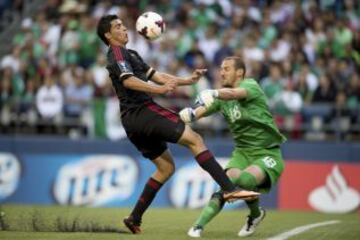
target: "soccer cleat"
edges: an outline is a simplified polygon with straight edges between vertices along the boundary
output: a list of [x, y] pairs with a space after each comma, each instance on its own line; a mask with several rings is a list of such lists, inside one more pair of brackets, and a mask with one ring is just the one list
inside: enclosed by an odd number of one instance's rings
[[238, 234], [238, 236], [243, 237], [249, 236], [255, 232], [256, 228], [263, 219], [265, 218], [266, 212], [264, 209], [260, 208], [260, 216], [256, 217], [258, 218], [253, 218], [250, 216], [247, 217], [247, 220], [245, 224], [241, 229]]
[[236, 200], [246, 200], [248, 201], [257, 199], [259, 197], [260, 193], [257, 192], [244, 190], [236, 189], [236, 190], [229, 192], [225, 192], [223, 193], [223, 197], [225, 201], [232, 202]]
[[141, 223], [139, 222], [140, 223], [135, 222], [133, 218], [130, 216], [125, 218], [124, 217], [123, 222], [128, 229], [134, 234], [139, 234], [141, 233], [141, 229], [140, 227]]
[[188, 236], [195, 238], [200, 238], [201, 236], [201, 232], [202, 234], [203, 228], [201, 227], [202, 226], [196, 225], [194, 226], [189, 229], [187, 235], [188, 233]]

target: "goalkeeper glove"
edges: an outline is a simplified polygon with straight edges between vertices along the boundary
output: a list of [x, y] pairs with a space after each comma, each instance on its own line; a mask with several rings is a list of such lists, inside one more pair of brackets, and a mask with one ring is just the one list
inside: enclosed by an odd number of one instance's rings
[[190, 123], [196, 120], [195, 111], [195, 110], [189, 107], [187, 108], [182, 109], [179, 113], [181, 120], [186, 123]]
[[202, 91], [201, 91], [196, 101], [198, 103], [201, 105], [203, 105], [207, 108], [209, 108], [215, 100], [216, 97], [218, 97], [219, 93], [217, 90], [204, 90]]

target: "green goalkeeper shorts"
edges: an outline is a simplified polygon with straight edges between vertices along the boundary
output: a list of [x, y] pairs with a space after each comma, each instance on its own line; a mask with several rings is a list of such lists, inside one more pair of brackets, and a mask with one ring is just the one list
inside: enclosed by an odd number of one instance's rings
[[240, 148], [236, 148], [232, 153], [230, 160], [226, 166], [226, 169], [235, 168], [243, 170], [252, 165], [259, 166], [268, 176], [270, 181], [267, 181], [259, 186], [258, 187], [258, 191], [263, 192], [269, 192], [272, 186], [276, 184], [284, 169], [284, 162], [282, 156], [281, 151], [279, 147], [268, 149]]

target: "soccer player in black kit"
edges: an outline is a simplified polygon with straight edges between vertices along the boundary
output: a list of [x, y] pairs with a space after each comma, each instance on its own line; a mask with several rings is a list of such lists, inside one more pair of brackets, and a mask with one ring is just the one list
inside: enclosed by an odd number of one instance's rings
[[[226, 202], [251, 197], [256, 197], [259, 193], [236, 189], [214, 157], [204, 144], [202, 137], [182, 122], [177, 114], [155, 103], [149, 94], [165, 94], [174, 91], [177, 86], [195, 84], [207, 70], [205, 69], [196, 69], [189, 78], [181, 78], [156, 71], [145, 63], [136, 51], [125, 48], [128, 41], [127, 29], [117, 15], [107, 15], [100, 18], [97, 28], [97, 34], [105, 44], [109, 47], [107, 55], [107, 67], [112, 83], [120, 102], [121, 119], [129, 139], [142, 154], [146, 158], [150, 159], [156, 165], [156, 170], [149, 179], [130, 216], [124, 219], [124, 224], [134, 234], [141, 233], [140, 227], [142, 216], [163, 184], [171, 177], [175, 169], [174, 161], [167, 147], [167, 142], [175, 143], [185, 146], [191, 151], [199, 165], [211, 175], [214, 180], [218, 183], [223, 191], [223, 197]], [[148, 83], [149, 79], [157, 84]]]

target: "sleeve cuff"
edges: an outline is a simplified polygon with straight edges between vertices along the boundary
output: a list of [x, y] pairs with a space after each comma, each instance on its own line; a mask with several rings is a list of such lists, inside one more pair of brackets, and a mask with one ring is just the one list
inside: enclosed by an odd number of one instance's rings
[[152, 68], [150, 68], [147, 72], [146, 74], [147, 78], [147, 79], [151, 79], [153, 75], [154, 75], [156, 71]]
[[130, 76], [134, 76], [133, 75], [132, 73], [123, 73], [120, 75], [120, 79], [123, 80], [124, 80], [130, 77]]

